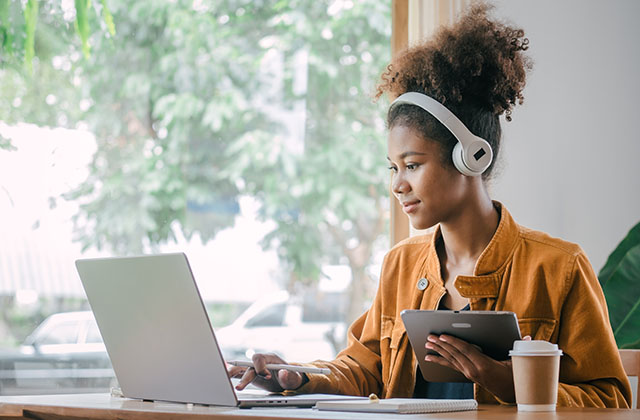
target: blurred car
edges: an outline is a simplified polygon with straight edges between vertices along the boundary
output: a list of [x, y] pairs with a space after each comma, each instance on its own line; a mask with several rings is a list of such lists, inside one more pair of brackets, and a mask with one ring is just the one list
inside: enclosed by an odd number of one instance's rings
[[25, 340], [19, 348], [0, 350], [0, 394], [6, 395], [17, 394], [98, 392], [107, 391], [117, 383], [102, 339], [91, 311], [80, 311], [54, 314], [45, 319]]
[[276, 353], [289, 362], [299, 362], [319, 359], [330, 360], [335, 357], [345, 338], [347, 327], [341, 310], [344, 294], [334, 293], [326, 293], [294, 298], [287, 291], [281, 291], [255, 302], [250, 306], [230, 325], [216, 330], [216, 337], [226, 360], [248, 360], [256, 353]]

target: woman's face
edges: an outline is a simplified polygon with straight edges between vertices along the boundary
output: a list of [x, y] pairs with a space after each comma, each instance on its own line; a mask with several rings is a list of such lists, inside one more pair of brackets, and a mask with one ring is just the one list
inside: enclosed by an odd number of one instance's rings
[[415, 129], [400, 125], [396, 125], [390, 129], [388, 140], [388, 158], [392, 172], [392, 190], [415, 229], [426, 229], [438, 223], [452, 220], [463, 207], [465, 197], [470, 184], [468, 178], [459, 173], [452, 165], [443, 164], [441, 157], [441, 145], [433, 140], [424, 138]]

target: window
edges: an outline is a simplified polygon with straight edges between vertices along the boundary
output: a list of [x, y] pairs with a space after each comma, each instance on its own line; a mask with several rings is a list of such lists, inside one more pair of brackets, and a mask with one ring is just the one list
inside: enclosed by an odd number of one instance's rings
[[249, 320], [246, 324], [246, 328], [265, 327], [277, 327], [283, 325], [284, 318], [287, 308], [286, 304], [277, 304], [279, 305], [274, 305], [267, 308], [262, 311]]
[[[285, 289], [300, 302], [305, 294], [343, 294], [346, 308], [303, 314], [314, 322], [333, 322], [324, 329], [304, 328], [309, 343], [326, 342], [327, 330], [339, 331], [367, 307], [376, 283], [383, 252], [387, 249], [388, 204], [384, 117], [385, 101], [373, 103], [374, 86], [390, 57], [390, 4], [373, 0], [218, 2], [208, 0], [160, 2], [154, 0], [93, 2], [87, 22], [91, 30], [85, 44], [78, 35], [74, 2], [40, 1], [31, 69], [25, 66], [24, 27], [0, 23], [0, 28], [18, 41], [12, 54], [3, 49], [0, 61], [0, 224], [0, 332], [0, 344], [16, 349], [49, 314], [90, 311], [74, 266], [76, 258], [185, 251], [216, 331], [240, 316], [251, 303], [272, 292]], [[255, 316], [246, 326], [284, 326], [285, 304]], [[220, 347], [246, 355], [247, 344], [226, 341], [221, 333]], [[313, 346], [305, 346], [294, 356], [299, 360], [317, 358]], [[9, 14], [22, 20], [24, 2], [9, 2]], [[99, 333], [93, 324], [87, 334], [87, 343], [100, 343]], [[102, 5], [108, 6], [116, 31], [110, 34]], [[40, 393], [66, 392], [63, 380]], [[337, 342], [346, 340], [343, 333], [326, 346], [335, 355]], [[341, 283], [338, 292], [331, 281]]]
[[93, 344], [100, 343], [104, 342], [98, 328], [95, 322], [89, 322], [88, 327], [86, 339], [86, 343]]
[[33, 343], [37, 345], [46, 345], [69, 344], [76, 344], [78, 340], [79, 326], [81, 325], [76, 322], [66, 322], [55, 325], [50, 329], [39, 339]]
[[308, 293], [304, 296], [302, 322], [339, 322], [345, 319], [345, 308], [348, 306], [346, 301], [347, 297], [343, 290], [340, 292], [318, 292]]

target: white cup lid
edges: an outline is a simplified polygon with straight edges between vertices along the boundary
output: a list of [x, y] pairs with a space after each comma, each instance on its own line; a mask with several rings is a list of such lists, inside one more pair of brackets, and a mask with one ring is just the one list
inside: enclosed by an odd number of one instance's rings
[[519, 340], [514, 342], [514, 347], [509, 353], [510, 356], [560, 356], [564, 353], [558, 348], [557, 344], [550, 343], [542, 340]]

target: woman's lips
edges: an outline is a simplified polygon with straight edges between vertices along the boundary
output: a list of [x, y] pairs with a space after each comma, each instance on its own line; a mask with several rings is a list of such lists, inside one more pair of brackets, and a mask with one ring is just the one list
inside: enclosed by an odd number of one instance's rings
[[407, 201], [402, 203], [403, 207], [403, 211], [408, 214], [415, 212], [420, 202], [419, 200], [415, 200], [413, 201]]

